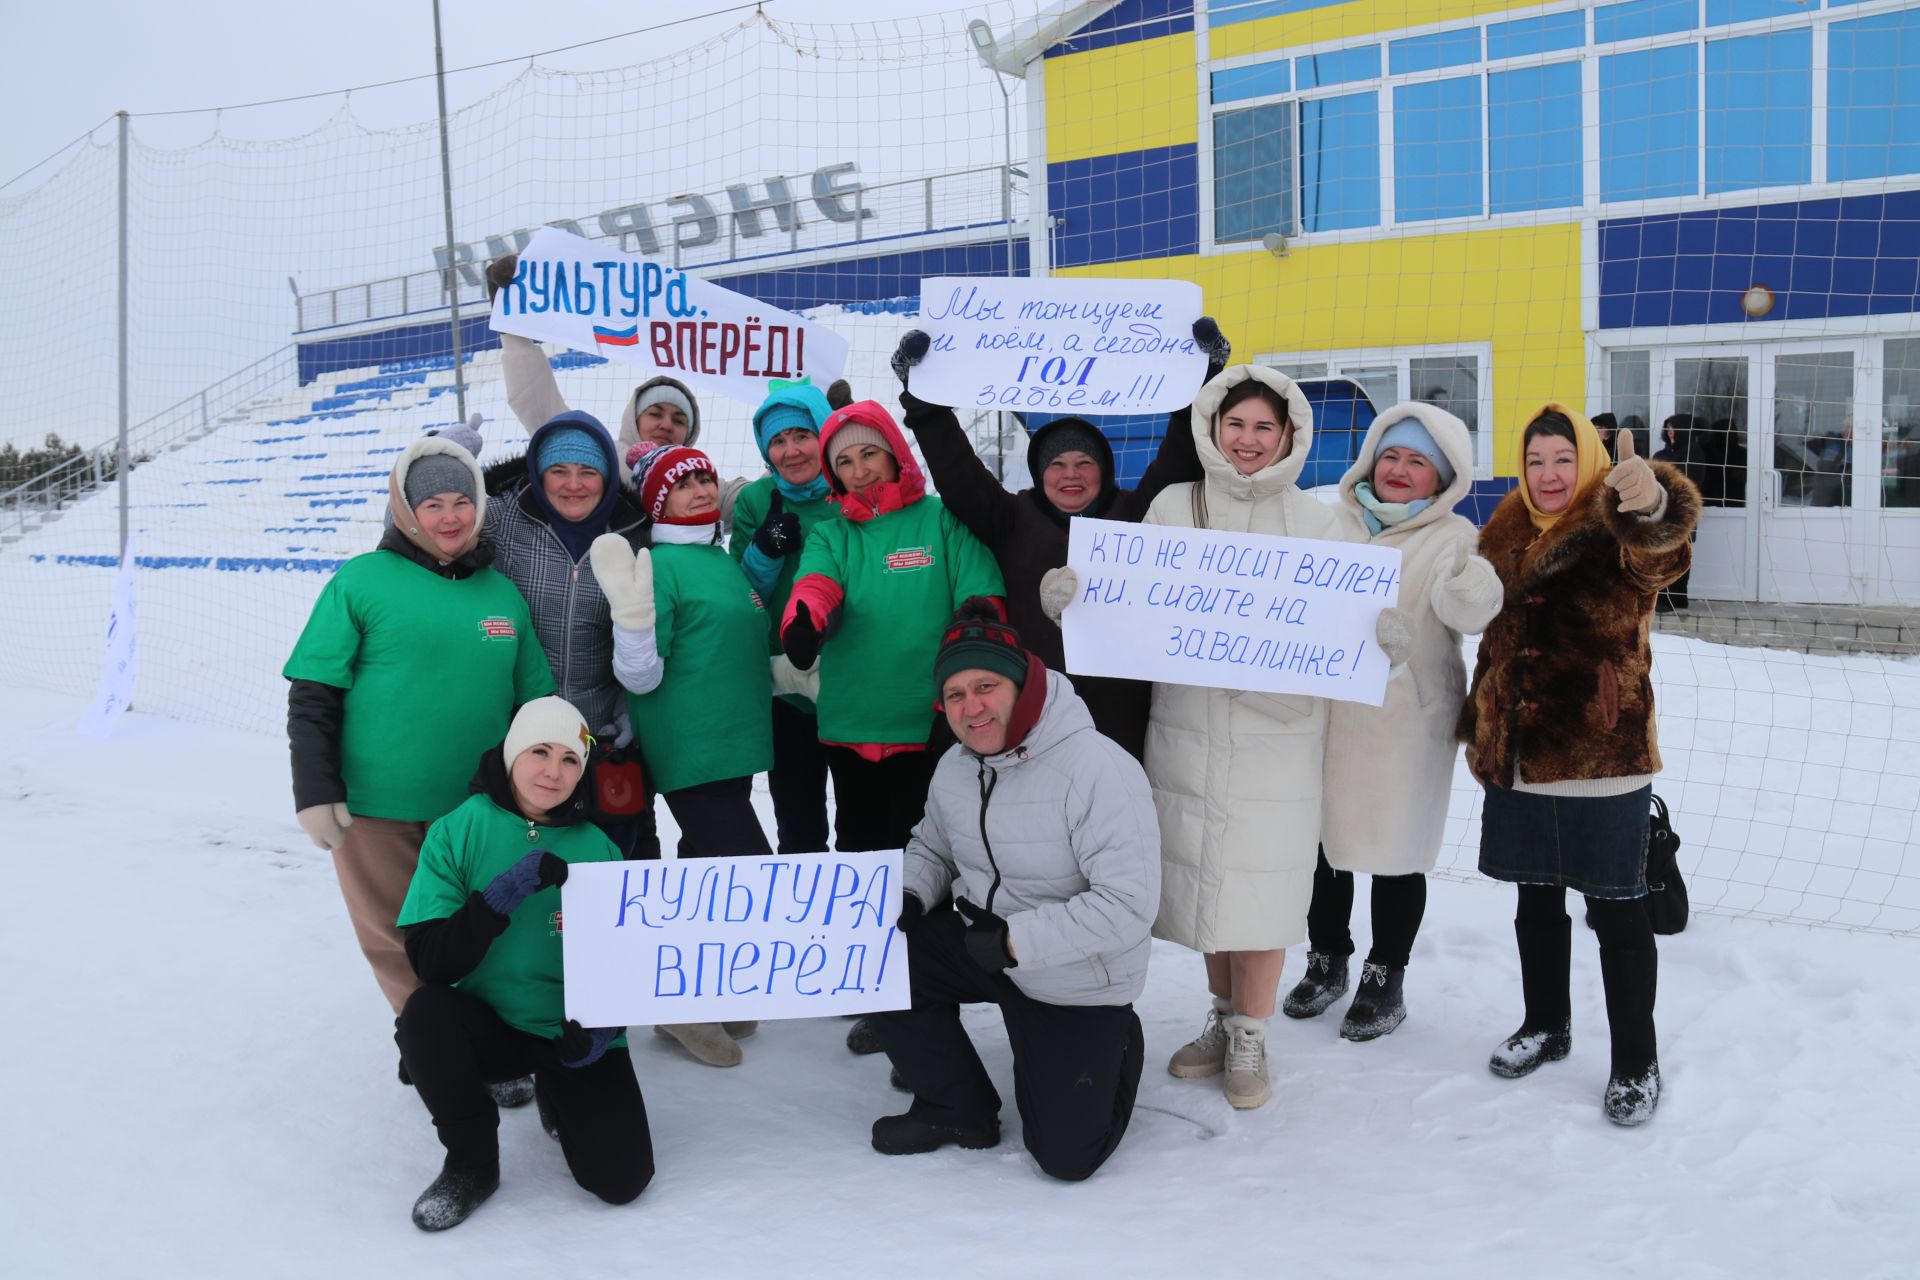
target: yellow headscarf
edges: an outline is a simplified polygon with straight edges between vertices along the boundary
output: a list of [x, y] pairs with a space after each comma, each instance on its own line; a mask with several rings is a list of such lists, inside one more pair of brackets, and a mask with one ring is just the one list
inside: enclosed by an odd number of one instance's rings
[[1560, 403], [1549, 402], [1527, 419], [1527, 426], [1550, 411], [1566, 416], [1573, 426], [1577, 465], [1576, 488], [1572, 499], [1560, 513], [1551, 515], [1544, 513], [1535, 505], [1527, 483], [1525, 462], [1526, 440], [1524, 428], [1518, 438], [1518, 489], [1533, 524], [1541, 533], [1549, 530], [1561, 517], [1584, 503], [1591, 496], [1592, 488], [1611, 469], [1612, 461], [1595, 428], [1586, 416]]

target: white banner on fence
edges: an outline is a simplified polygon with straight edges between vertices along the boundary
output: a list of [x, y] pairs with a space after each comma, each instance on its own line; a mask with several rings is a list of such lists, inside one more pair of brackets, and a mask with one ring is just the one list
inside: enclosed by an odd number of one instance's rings
[[893, 927], [900, 909], [900, 850], [836, 854], [758, 855], [673, 861], [575, 864], [562, 890], [566, 1015], [588, 1027], [807, 1017], [906, 1008], [910, 1004], [906, 943]]
[[83, 714], [77, 730], [86, 736], [104, 739], [110, 735], [121, 716], [131, 704], [135, 685], [135, 645], [134, 582], [135, 556], [132, 539], [128, 538], [112, 591], [101, 677], [95, 697]]
[[921, 325], [934, 339], [930, 352], [911, 374], [911, 392], [930, 403], [978, 408], [1087, 414], [1166, 413], [1189, 404], [1203, 382], [1207, 359], [1192, 340], [1192, 325], [1202, 314], [1201, 287], [1189, 281], [1064, 278], [940, 277], [921, 281]]
[[1066, 665], [1071, 672], [1230, 689], [1297, 694], [1380, 705], [1391, 664], [1374, 639], [1378, 612], [1398, 602], [1400, 551], [1368, 545], [1076, 518], [1070, 524], [1069, 563], [1079, 576], [1079, 594], [1062, 615]]
[[595, 242], [552, 227], [542, 227], [519, 254], [517, 277], [495, 296], [490, 328], [603, 356], [706, 387], [756, 407], [765, 399], [768, 381], [809, 376], [821, 389], [844, 372], [848, 350], [847, 340], [823, 326], [655, 261], [608, 250]]

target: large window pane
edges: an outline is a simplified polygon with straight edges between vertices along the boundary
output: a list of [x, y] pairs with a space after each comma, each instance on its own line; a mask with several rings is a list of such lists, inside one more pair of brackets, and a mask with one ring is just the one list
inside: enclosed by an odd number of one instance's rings
[[1646, 456], [1650, 445], [1653, 453], [1669, 449], [1668, 462], [1684, 463], [1684, 456], [1675, 446], [1683, 447], [1684, 442], [1662, 439], [1657, 442], [1650, 441], [1648, 426], [1652, 411], [1650, 352], [1644, 350], [1611, 352], [1606, 410], [1614, 414], [1619, 429], [1631, 431], [1638, 449]]
[[1802, 15], [1815, 6], [1808, 0], [1706, 0], [1706, 22], [1710, 26], [1752, 21], [1775, 17], [1792, 17]]
[[1852, 504], [1854, 451], [1853, 412], [1853, 357], [1848, 351], [1782, 355], [1775, 360], [1773, 467], [1778, 473], [1779, 504], [1790, 507], [1840, 507]]
[[1223, 243], [1256, 240], [1270, 232], [1290, 233], [1293, 228], [1293, 174], [1292, 103], [1281, 103], [1215, 114], [1214, 121], [1214, 159], [1215, 239]]
[[1828, 124], [1828, 177], [1833, 180], [1878, 177], [1920, 172], [1920, 9], [1909, 9], [1870, 18], [1832, 24], [1829, 37]]
[[1694, 29], [1698, 18], [1697, 0], [1630, 0], [1630, 2], [1602, 6], [1594, 10], [1595, 40], [1597, 44], [1669, 34]]
[[1696, 114], [1699, 101], [1695, 46], [1686, 45], [1611, 56], [1600, 60], [1600, 135], [1601, 199], [1608, 202], [1693, 194], [1697, 184]]
[[1380, 74], [1380, 49], [1378, 45], [1367, 46], [1299, 57], [1295, 61], [1295, 72], [1298, 85], [1302, 90], [1360, 80], [1377, 78]]
[[1488, 111], [1491, 213], [1576, 206], [1582, 201], [1582, 140], [1581, 79], [1579, 63], [1564, 63], [1488, 75]]
[[1309, 232], [1373, 226], [1380, 222], [1378, 94], [1369, 92], [1300, 103], [1300, 205], [1302, 230]]
[[1492, 60], [1537, 54], [1583, 46], [1586, 35], [1586, 17], [1582, 10], [1487, 25], [1486, 31], [1487, 57]]
[[1393, 41], [1389, 45], [1389, 71], [1396, 75], [1474, 63], [1480, 59], [1480, 28], [1474, 27]]
[[1213, 72], [1211, 76], [1211, 98], [1214, 103], [1219, 104], [1288, 92], [1291, 87], [1290, 64], [1285, 58], [1277, 61]]
[[1394, 91], [1395, 221], [1404, 222], [1481, 215], [1480, 77], [1472, 76], [1397, 87]]
[[1885, 345], [1882, 401], [1884, 418], [1882, 473], [1883, 505], [1889, 507], [1920, 508], [1920, 339], [1886, 339]]
[[1413, 400], [1433, 405], [1453, 414], [1467, 426], [1470, 436], [1477, 441], [1479, 422], [1479, 375], [1478, 356], [1414, 357], [1409, 363], [1409, 389]]
[[1798, 30], [1711, 42], [1706, 45], [1706, 192], [1810, 182], [1812, 161], [1811, 30]]
[[1691, 420], [1684, 471], [1699, 486], [1707, 506], [1745, 507], [1747, 463], [1748, 360], [1744, 357], [1677, 358], [1673, 364], [1676, 413], [1688, 415]]

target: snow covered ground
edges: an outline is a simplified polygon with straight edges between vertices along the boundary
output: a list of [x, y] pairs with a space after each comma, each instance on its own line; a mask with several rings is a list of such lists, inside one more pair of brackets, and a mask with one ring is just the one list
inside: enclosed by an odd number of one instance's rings
[[[1920, 1003], [1914, 939], [1706, 914], [1662, 947], [1660, 1023], [1667, 1095], [1649, 1127], [1623, 1132], [1600, 1116], [1607, 1038], [1594, 948], [1576, 947], [1574, 1055], [1521, 1082], [1493, 1078], [1484, 1058], [1520, 1013], [1508, 890], [1488, 883], [1437, 882], [1408, 982], [1409, 1022], [1369, 1046], [1340, 1041], [1335, 1013], [1304, 1025], [1277, 1018], [1271, 1039], [1277, 1096], [1263, 1111], [1232, 1114], [1214, 1082], [1173, 1080], [1159, 1065], [1197, 1027], [1205, 1005], [1196, 958], [1162, 945], [1142, 1005], [1150, 1058], [1132, 1131], [1110, 1164], [1085, 1185], [1046, 1181], [1023, 1153], [1011, 1104], [1000, 1149], [887, 1160], [867, 1148], [869, 1121], [903, 1106], [881, 1060], [849, 1057], [841, 1021], [766, 1024], [736, 1071], [706, 1069], [651, 1035], [636, 1036], [635, 1060], [650, 1105], [659, 1175], [637, 1203], [613, 1209], [577, 1190], [529, 1109], [503, 1117], [503, 1187], [469, 1222], [442, 1237], [420, 1234], [407, 1212], [440, 1160], [425, 1111], [395, 1076], [388, 1014], [354, 946], [328, 863], [291, 821], [280, 738], [131, 714], [106, 744], [73, 734], [82, 698], [9, 689], [0, 699], [0, 792], [10, 821], [0, 922], [1, 1018], [9, 1029], [0, 1087], [11, 1100], [0, 1164], [0, 1276], [680, 1275], [1173, 1276], [1911, 1276], [1920, 1271]], [[967, 1014], [1005, 1096], [1012, 1097], [1007, 1049], [991, 1008]]]

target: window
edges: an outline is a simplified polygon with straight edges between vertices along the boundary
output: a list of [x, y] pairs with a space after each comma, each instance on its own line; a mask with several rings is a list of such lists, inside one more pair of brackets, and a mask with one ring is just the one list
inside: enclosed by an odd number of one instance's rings
[[1699, 98], [1694, 45], [1690, 44], [1605, 57], [1600, 60], [1600, 197], [1607, 202], [1697, 193], [1697, 151], [1695, 124]]
[[1378, 93], [1365, 93], [1300, 102], [1300, 223], [1303, 231], [1312, 232], [1378, 225], [1380, 221], [1379, 192], [1379, 134]]
[[1480, 60], [1480, 31], [1475, 27], [1392, 41], [1389, 45], [1389, 69], [1391, 74], [1402, 74], [1475, 63]]
[[1295, 69], [1299, 88], [1303, 90], [1374, 78], [1380, 75], [1380, 49], [1377, 44], [1296, 58]]
[[1594, 10], [1594, 36], [1596, 44], [1607, 44], [1622, 40], [1639, 39], [1691, 30], [1695, 27], [1698, 15], [1697, 0], [1631, 0], [1631, 2], [1602, 6]]
[[1650, 352], [1644, 350], [1617, 350], [1610, 353], [1610, 365], [1605, 410], [1613, 413], [1619, 428], [1632, 430], [1636, 444], [1645, 455], [1669, 448], [1664, 438], [1650, 441], [1648, 427], [1652, 412]]
[[1811, 181], [1812, 31], [1801, 29], [1706, 43], [1706, 192], [1715, 192]]
[[1278, 61], [1214, 72], [1211, 77], [1211, 98], [1214, 103], [1224, 103], [1288, 92], [1291, 87], [1290, 64], [1286, 59]]
[[1833, 180], [1880, 177], [1920, 171], [1920, 8], [1831, 25], [1828, 54], [1828, 179]]
[[1578, 206], [1582, 201], [1582, 115], [1580, 66], [1576, 62], [1490, 74], [1487, 78], [1490, 181], [1490, 211], [1494, 213]]
[[1400, 86], [1394, 89], [1395, 217], [1398, 223], [1479, 215], [1482, 211], [1480, 77], [1472, 76]]
[[1706, 24], [1712, 26], [1782, 17], [1792, 17], [1806, 12], [1810, 5], [1810, 0], [1706, 0]]
[[1920, 508], [1920, 339], [1887, 339], [1884, 344], [1882, 404], [1885, 424], [1882, 439], [1882, 478], [1883, 506], [1891, 508]]
[[1409, 360], [1409, 391], [1412, 400], [1436, 406], [1458, 417], [1466, 426], [1472, 439], [1478, 440], [1479, 412], [1479, 360], [1476, 355], [1436, 357], [1414, 357]]
[[[1421, 347], [1362, 350], [1301, 352], [1290, 355], [1257, 355], [1254, 362], [1275, 368], [1296, 379], [1341, 378], [1357, 384], [1365, 393], [1376, 414], [1406, 400], [1433, 404], [1458, 416], [1466, 426], [1473, 443], [1476, 475], [1491, 476], [1489, 443], [1478, 429], [1492, 411], [1489, 387], [1490, 347], [1484, 344], [1434, 345]], [[1321, 456], [1320, 424], [1316, 423], [1315, 457]]]
[[1256, 241], [1269, 232], [1291, 233], [1294, 221], [1292, 102], [1217, 113], [1214, 118], [1214, 238], [1221, 242]]
[[1581, 47], [1586, 39], [1585, 12], [1575, 11], [1488, 25], [1486, 29], [1487, 56], [1490, 61]]

